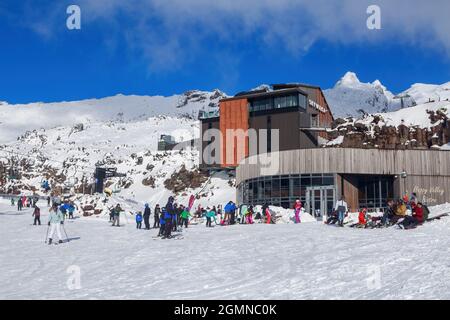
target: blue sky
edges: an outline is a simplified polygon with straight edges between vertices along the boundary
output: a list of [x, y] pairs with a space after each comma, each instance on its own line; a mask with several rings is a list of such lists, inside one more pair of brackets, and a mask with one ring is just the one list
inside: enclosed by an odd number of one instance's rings
[[[394, 93], [406, 90], [413, 82], [442, 83], [450, 81], [450, 22], [447, 16], [450, 11], [450, 1], [411, 1], [319, 0], [314, 2], [301, 0], [251, 0], [243, 1], [171, 0], [136, 0], [22, 1], [3, 0], [0, 4], [0, 100], [16, 103], [62, 101], [114, 95], [119, 93], [145, 95], [170, 95], [192, 89], [211, 90], [217, 88], [230, 94], [251, 88], [263, 83], [300, 82], [315, 84], [328, 89], [347, 71], [356, 71], [361, 81], [370, 82], [378, 79]], [[375, 3], [381, 7], [382, 30], [373, 31], [366, 28], [367, 6]], [[81, 9], [81, 30], [67, 30], [66, 25], [66, 9], [69, 4], [78, 4]]]

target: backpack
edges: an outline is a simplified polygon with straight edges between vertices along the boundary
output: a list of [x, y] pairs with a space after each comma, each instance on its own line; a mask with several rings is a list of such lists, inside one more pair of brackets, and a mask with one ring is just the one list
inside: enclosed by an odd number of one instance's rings
[[423, 218], [425, 222], [429, 217], [430, 212], [428, 207], [426, 205], [422, 205], [423, 211]]

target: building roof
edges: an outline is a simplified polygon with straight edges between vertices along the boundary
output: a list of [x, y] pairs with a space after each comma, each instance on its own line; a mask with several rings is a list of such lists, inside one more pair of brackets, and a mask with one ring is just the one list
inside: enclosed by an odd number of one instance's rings
[[300, 93], [306, 96], [308, 95], [305, 91], [301, 90], [301, 88], [297, 86], [285, 88], [280, 89], [271, 91], [264, 91], [260, 90], [256, 91], [242, 92], [233, 97], [227, 98], [225, 98], [219, 101], [230, 101], [244, 99], [251, 99], [265, 97], [277, 96], [282, 95], [288, 93]]

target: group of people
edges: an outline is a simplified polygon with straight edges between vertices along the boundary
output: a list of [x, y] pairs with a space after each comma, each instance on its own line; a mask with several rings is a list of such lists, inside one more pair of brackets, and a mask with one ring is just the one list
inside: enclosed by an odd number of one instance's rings
[[[417, 196], [414, 192], [410, 197], [406, 193], [401, 199], [395, 200], [388, 200], [382, 216], [371, 216], [368, 211], [368, 207], [362, 207], [358, 215], [358, 222], [352, 225], [352, 227], [365, 228], [387, 227], [390, 226], [397, 225], [401, 228], [408, 229], [413, 228], [423, 223], [427, 220], [429, 213], [429, 208], [417, 199]], [[348, 214], [348, 206], [343, 197], [336, 203], [336, 205], [326, 222], [328, 224], [337, 224], [343, 227], [345, 218]]]
[[[263, 205], [261, 212], [257, 212], [253, 206], [246, 206], [242, 205], [238, 208], [234, 201], [229, 201], [223, 208], [222, 205], [203, 207], [199, 205], [192, 215], [190, 206], [186, 206], [175, 203], [175, 198], [170, 196], [165, 206], [161, 208], [158, 203], [153, 210], [154, 223], [153, 228], [159, 228], [158, 236], [164, 239], [171, 238], [173, 232], [188, 227], [192, 219], [197, 220], [195, 219], [206, 218], [206, 227], [210, 228], [216, 225], [226, 226], [238, 223], [243, 224], [254, 224], [254, 219], [270, 224], [275, 222], [269, 209], [269, 204]], [[144, 227], [147, 231], [151, 229], [150, 221], [152, 212], [149, 204], [145, 204], [143, 212], [139, 211], [135, 213], [136, 230]], [[120, 213], [124, 211], [118, 203], [114, 208], [110, 208], [110, 220], [113, 226], [120, 226], [119, 219]], [[299, 200], [296, 207], [298, 217], [297, 221], [300, 222], [300, 214], [301, 204]]]
[[[17, 200], [17, 210], [22, 212], [23, 208], [34, 208], [39, 200], [39, 198], [37, 195], [29, 196], [21, 195]], [[15, 202], [16, 200], [13, 196], [11, 199], [11, 205], [14, 206], [15, 206]]]

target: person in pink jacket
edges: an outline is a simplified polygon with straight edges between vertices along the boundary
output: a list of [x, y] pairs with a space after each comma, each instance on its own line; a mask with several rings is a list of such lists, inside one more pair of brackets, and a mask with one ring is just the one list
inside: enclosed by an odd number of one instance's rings
[[302, 206], [300, 200], [296, 200], [295, 205], [294, 203], [295, 217], [295, 223], [301, 223], [300, 214]]

